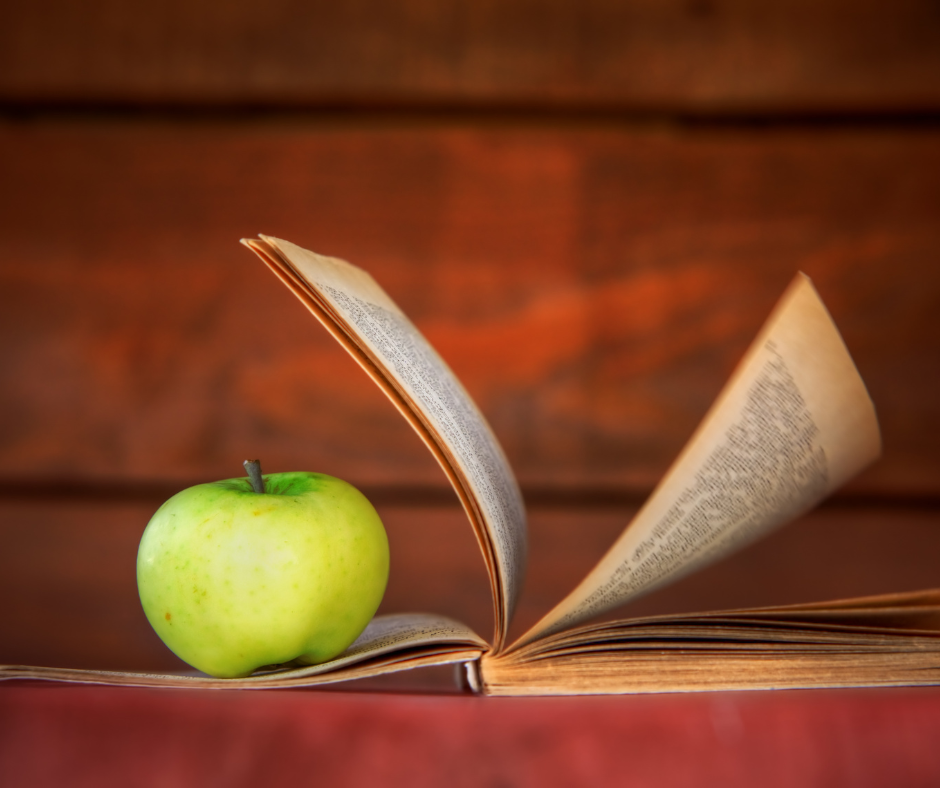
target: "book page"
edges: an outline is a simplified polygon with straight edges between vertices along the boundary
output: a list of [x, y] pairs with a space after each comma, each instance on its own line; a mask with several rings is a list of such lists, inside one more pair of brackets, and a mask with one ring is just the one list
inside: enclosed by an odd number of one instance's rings
[[762, 647], [743, 644], [695, 648], [662, 648], [655, 644], [642, 648], [564, 655], [526, 662], [495, 660], [480, 666], [479, 686], [482, 694], [494, 696], [538, 696], [795, 689], [853, 687], [940, 686], [940, 646], [936, 637], [896, 636], [888, 643], [847, 646], [841, 642], [792, 645], [777, 643]]
[[500, 649], [519, 595], [525, 569], [527, 544], [525, 511], [517, 482], [497, 441], [481, 413], [452, 372], [415, 327], [369, 274], [343, 261], [317, 255], [285, 241], [265, 237], [245, 243], [258, 253], [345, 347], [402, 412], [434, 454], [456, 490], [476, 532], [490, 575], [496, 614], [494, 649]]
[[789, 633], [800, 631], [803, 640], [815, 642], [832, 637], [860, 642], [873, 632], [880, 637], [927, 635], [934, 637], [940, 650], [940, 588], [898, 593], [793, 605], [724, 610], [682, 614], [671, 614], [595, 622], [562, 630], [538, 639], [502, 655], [485, 655], [483, 663], [505, 660], [522, 662], [572, 650], [598, 650], [613, 649], [632, 643], [646, 647], [655, 642], [659, 648], [668, 639], [675, 641], [671, 647], [684, 648], [692, 637], [721, 643], [735, 639], [732, 630], [747, 632], [746, 638], [750, 643], [785, 641]]
[[308, 666], [278, 666], [260, 670], [245, 678], [219, 679], [194, 671], [184, 674], [162, 674], [52, 668], [48, 667], [0, 666], [0, 680], [32, 679], [113, 685], [218, 688], [231, 689], [260, 689], [330, 683], [430, 665], [466, 662], [478, 658], [488, 647], [485, 641], [463, 624], [443, 616], [424, 614], [399, 614], [375, 617], [352, 645], [339, 657], [324, 663]]
[[923, 591], [797, 605], [599, 622], [561, 631], [499, 655], [486, 655], [471, 664], [481, 692], [498, 695], [660, 692], [772, 688], [940, 684], [940, 588]]
[[585, 580], [515, 644], [525, 644], [603, 613], [732, 552], [801, 514], [876, 458], [880, 452], [880, 438], [874, 407], [839, 334], [809, 279], [800, 273], [792, 283], [694, 435], [635, 519]]

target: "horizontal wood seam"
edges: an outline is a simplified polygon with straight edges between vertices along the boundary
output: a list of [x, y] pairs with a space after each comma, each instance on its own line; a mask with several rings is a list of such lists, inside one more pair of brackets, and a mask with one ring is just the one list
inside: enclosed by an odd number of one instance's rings
[[463, 125], [490, 124], [569, 126], [623, 125], [638, 126], [673, 126], [694, 128], [781, 128], [836, 129], [858, 127], [934, 129], [940, 127], [940, 107], [880, 108], [838, 108], [776, 107], [764, 109], [717, 106], [705, 108], [624, 106], [615, 104], [562, 103], [474, 102], [317, 101], [297, 102], [272, 101], [268, 103], [209, 100], [199, 102], [130, 100], [105, 102], [72, 100], [62, 101], [4, 100], [0, 95], [0, 120], [8, 122], [45, 120], [70, 122], [92, 120], [187, 123], [318, 122], [368, 124], [438, 123]]
[[[181, 490], [205, 480], [191, 480], [175, 483], [160, 481], [93, 481], [49, 478], [10, 480], [0, 483], [0, 501], [128, 503], [160, 503]], [[528, 507], [565, 509], [594, 508], [636, 508], [643, 504], [651, 490], [606, 487], [561, 489], [554, 487], [522, 485], [522, 493]], [[395, 507], [420, 507], [460, 506], [453, 490], [445, 486], [404, 484], [400, 485], [360, 485], [360, 489], [375, 505]], [[882, 509], [927, 511], [940, 510], [940, 496], [917, 494], [853, 493], [836, 494], [819, 505], [823, 509]]]

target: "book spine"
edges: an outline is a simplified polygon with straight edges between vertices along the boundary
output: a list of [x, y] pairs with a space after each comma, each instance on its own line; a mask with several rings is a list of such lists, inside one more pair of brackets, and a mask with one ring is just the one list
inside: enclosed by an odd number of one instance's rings
[[480, 660], [476, 659], [455, 664], [455, 674], [456, 682], [462, 691], [478, 695], [483, 695], [483, 687], [480, 669]]

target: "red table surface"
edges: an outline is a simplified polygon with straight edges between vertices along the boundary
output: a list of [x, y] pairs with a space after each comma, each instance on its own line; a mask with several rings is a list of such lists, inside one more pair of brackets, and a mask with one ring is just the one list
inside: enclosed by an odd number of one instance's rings
[[940, 785], [940, 690], [864, 690], [734, 693], [650, 696], [500, 699], [453, 695], [304, 691], [217, 692], [11, 684], [0, 686], [0, 783], [4, 786], [200, 786], [283, 785], [534, 786], [614, 784], [636, 786], [933, 786]]

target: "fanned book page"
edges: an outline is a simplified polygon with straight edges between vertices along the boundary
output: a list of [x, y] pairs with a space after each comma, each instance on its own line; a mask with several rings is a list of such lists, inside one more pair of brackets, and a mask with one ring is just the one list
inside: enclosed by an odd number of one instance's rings
[[398, 407], [435, 455], [457, 491], [474, 528], [485, 559], [493, 591], [496, 625], [493, 647], [499, 651], [505, 640], [509, 621], [518, 600], [525, 570], [527, 546], [525, 509], [515, 476], [485, 419], [453, 373], [427, 341], [369, 274], [343, 261], [318, 255], [288, 242], [263, 236], [261, 241], [246, 241], [345, 347]]
[[600, 562], [580, 585], [519, 640], [523, 643], [572, 627], [724, 556], [802, 514], [876, 458], [880, 452], [880, 435], [873, 405], [837, 329], [808, 278], [798, 274], [696, 432], [646, 504]]

